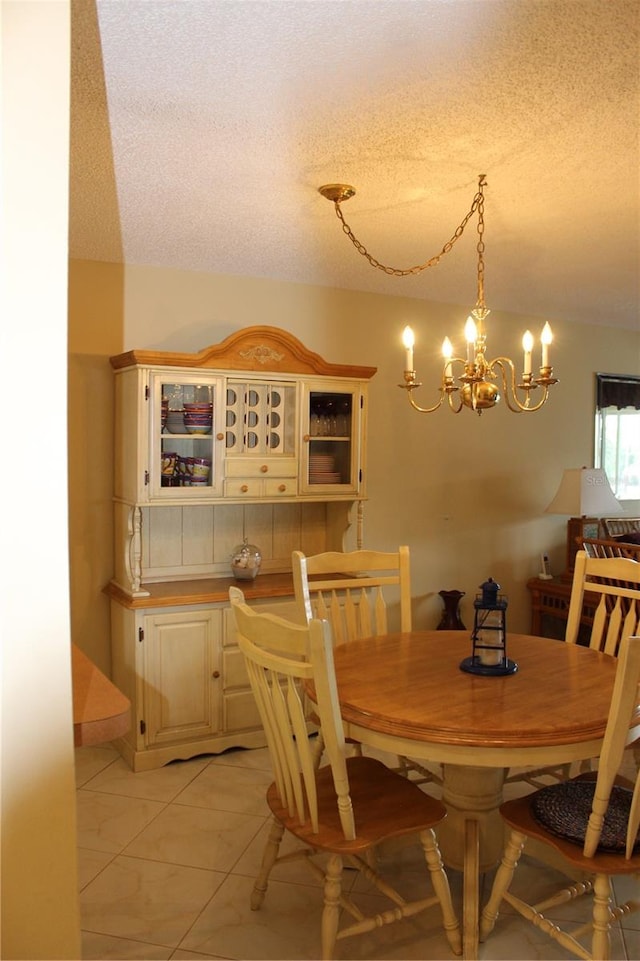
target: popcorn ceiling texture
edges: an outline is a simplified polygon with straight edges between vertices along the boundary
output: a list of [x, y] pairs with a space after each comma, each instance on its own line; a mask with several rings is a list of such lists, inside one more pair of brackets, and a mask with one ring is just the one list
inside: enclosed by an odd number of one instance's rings
[[475, 302], [475, 220], [442, 264], [410, 279], [389, 278], [370, 267], [343, 235], [331, 205], [316, 192], [321, 183], [339, 181], [354, 184], [358, 194], [342, 207], [347, 222], [377, 259], [402, 269], [427, 260], [448, 240], [471, 204], [479, 173], [486, 173], [486, 300], [491, 309], [630, 327], [638, 326], [639, 170], [639, 8], [637, 0], [319, 0], [184, 0], [101, 0], [73, 5], [71, 254], [76, 257], [313, 283], [457, 303]]

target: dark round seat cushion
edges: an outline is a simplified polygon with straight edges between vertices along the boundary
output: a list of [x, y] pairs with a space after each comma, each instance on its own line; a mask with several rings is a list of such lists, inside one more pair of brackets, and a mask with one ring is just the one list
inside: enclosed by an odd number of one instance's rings
[[625, 544], [640, 545], [640, 531], [632, 531], [625, 534], [617, 536], [614, 538], [622, 547]]
[[[553, 834], [583, 846], [592, 805], [596, 782], [592, 780], [582, 780], [578, 779], [548, 786], [538, 791], [532, 796], [531, 805], [532, 812], [537, 821]], [[610, 852], [624, 852], [626, 845], [626, 831], [631, 807], [632, 791], [620, 785], [614, 785], [605, 817], [600, 842], [597, 849]], [[634, 849], [638, 847], [638, 839]]]

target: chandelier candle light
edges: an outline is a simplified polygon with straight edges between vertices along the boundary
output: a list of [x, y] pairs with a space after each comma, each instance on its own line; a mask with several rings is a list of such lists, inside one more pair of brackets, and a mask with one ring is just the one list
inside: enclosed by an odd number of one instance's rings
[[[407, 391], [411, 406], [422, 414], [438, 410], [446, 398], [449, 408], [456, 414], [466, 407], [479, 413], [495, 406], [503, 393], [508, 409], [515, 413], [538, 411], [546, 402], [550, 387], [557, 382], [549, 361], [549, 347], [552, 341], [550, 324], [545, 323], [541, 335], [541, 360], [538, 377], [534, 377], [532, 370], [533, 335], [527, 330], [523, 337], [523, 372], [518, 383], [514, 361], [501, 355], [489, 361], [486, 357], [486, 338], [484, 323], [489, 312], [484, 299], [484, 190], [487, 178], [482, 174], [470, 209], [453, 235], [439, 253], [422, 264], [405, 269], [389, 267], [376, 260], [356, 237], [344, 219], [340, 204], [355, 195], [354, 187], [342, 184], [329, 184], [319, 188], [319, 192], [334, 203], [336, 213], [345, 232], [356, 248], [372, 266], [390, 275], [399, 277], [418, 274], [428, 267], [436, 265], [461, 236], [469, 220], [477, 211], [477, 302], [465, 324], [466, 357], [454, 356], [452, 343], [447, 336], [441, 346], [444, 359], [439, 401], [431, 407], [421, 407], [414, 400], [412, 392], [423, 385], [417, 381], [414, 363], [414, 336], [411, 327], [404, 328], [402, 340], [405, 348], [404, 384], [398, 385]], [[531, 394], [540, 387], [543, 392], [535, 402]], [[454, 370], [459, 371], [458, 387], [454, 381]]]

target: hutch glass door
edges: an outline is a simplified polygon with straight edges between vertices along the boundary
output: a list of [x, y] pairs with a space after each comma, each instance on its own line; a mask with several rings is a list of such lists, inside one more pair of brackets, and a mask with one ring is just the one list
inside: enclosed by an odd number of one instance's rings
[[302, 408], [306, 423], [303, 428], [305, 441], [302, 465], [302, 489], [307, 493], [329, 492], [338, 493], [352, 493], [358, 490], [360, 479], [358, 475], [361, 399], [360, 390], [356, 387], [305, 384]]
[[224, 434], [219, 430], [222, 416], [222, 380], [201, 375], [182, 375], [175, 372], [152, 373], [150, 387], [151, 419], [151, 454], [150, 489], [152, 498], [172, 500], [192, 500], [219, 494]]

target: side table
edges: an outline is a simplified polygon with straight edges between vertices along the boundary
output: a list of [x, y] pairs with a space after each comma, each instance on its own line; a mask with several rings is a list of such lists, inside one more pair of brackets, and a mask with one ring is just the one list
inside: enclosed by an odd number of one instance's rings
[[[572, 582], [558, 577], [543, 579], [536, 577], [527, 581], [527, 588], [531, 595], [531, 634], [563, 640], [565, 635], [572, 585]], [[586, 592], [585, 594], [578, 642], [588, 644], [595, 608], [595, 604]]]

